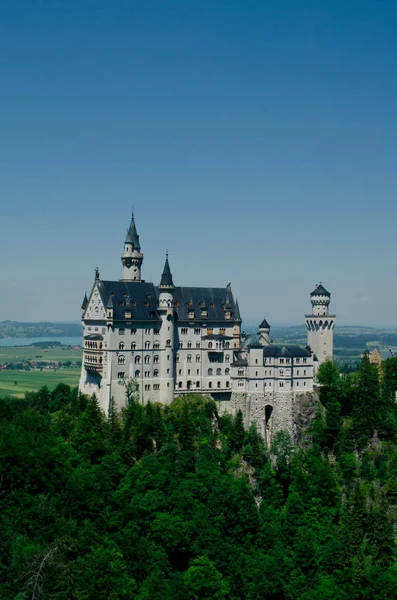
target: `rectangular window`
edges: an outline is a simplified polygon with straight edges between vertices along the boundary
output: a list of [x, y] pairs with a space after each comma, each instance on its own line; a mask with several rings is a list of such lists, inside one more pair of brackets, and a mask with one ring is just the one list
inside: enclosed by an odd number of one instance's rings
[[307, 363], [307, 359], [305, 358], [303, 358], [303, 363]]
[[131, 334], [134, 335], [137, 333], [137, 329], [135, 328], [131, 328]]
[[280, 382], [279, 385], [280, 388], [283, 388], [284, 387], [284, 383], [282, 382]]
[[153, 334], [156, 335], [158, 335], [160, 333], [160, 329], [158, 328], [154, 328], [153, 330]]
[[183, 335], [187, 335], [188, 333], [188, 328], [181, 328], [181, 334]]
[[145, 334], [149, 335], [151, 333], [151, 329], [149, 328], [145, 328]]
[[220, 328], [219, 330], [219, 334], [221, 335], [225, 335], [226, 333], [226, 329], [224, 328]]
[[281, 358], [279, 362], [280, 364], [284, 364], [284, 359]]
[[306, 381], [303, 383], [304, 387], [306, 387]]
[[194, 334], [199, 335], [200, 335], [201, 331], [201, 329], [199, 328], [194, 328]]
[[123, 379], [125, 376], [125, 372], [118, 372], [118, 377], [119, 379]]
[[209, 328], [207, 328], [207, 335], [213, 335], [213, 328], [211, 327]]
[[158, 390], [160, 389], [160, 385], [158, 384], [154, 384], [153, 387], [154, 390]]
[[296, 382], [297, 387], [299, 387], [299, 382], [300, 381]]
[[296, 373], [297, 375], [298, 377], [300, 373], [299, 368]]
[[300, 363], [300, 359], [298, 358], [296, 358], [296, 363], [299, 364]]
[[305, 376], [306, 374], [306, 368], [303, 373]]

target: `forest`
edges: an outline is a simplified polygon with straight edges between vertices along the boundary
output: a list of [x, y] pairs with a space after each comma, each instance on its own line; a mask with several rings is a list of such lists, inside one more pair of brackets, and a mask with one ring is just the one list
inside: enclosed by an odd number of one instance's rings
[[384, 361], [381, 371], [364, 356], [358, 373], [341, 376], [334, 362], [325, 362], [319, 373], [321, 388], [319, 408], [301, 447], [294, 446], [287, 431], [275, 434], [268, 448], [253, 426], [245, 430], [241, 411], [234, 416], [221, 414], [215, 401], [197, 395], [176, 398], [171, 406], [138, 403], [135, 382], [125, 383], [126, 406], [120, 415], [111, 403], [108, 416], [102, 413], [95, 398], [80, 395], [76, 389], [60, 383], [51, 393], [47, 388], [25, 394], [25, 399], [0, 399], [0, 598], [4, 600], [128, 600], [388, 600], [397, 598], [396, 527], [397, 521], [397, 358]]

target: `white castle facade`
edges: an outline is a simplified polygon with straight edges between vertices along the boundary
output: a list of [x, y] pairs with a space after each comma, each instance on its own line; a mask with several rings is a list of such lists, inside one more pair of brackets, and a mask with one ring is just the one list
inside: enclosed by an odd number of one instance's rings
[[98, 271], [89, 297], [85, 296], [82, 306], [83, 342], [83, 360], [79, 388], [82, 393], [96, 394], [102, 409], [107, 412], [112, 396], [120, 409], [125, 403], [124, 379], [133, 378], [138, 382], [141, 402], [159, 402], [169, 405], [175, 396], [194, 392], [211, 396], [220, 402], [223, 409], [233, 412], [239, 408], [243, 410], [247, 425], [254, 421], [265, 436], [275, 429], [293, 429], [295, 397], [313, 391], [314, 372], [317, 364], [332, 354], [332, 341], [335, 318], [328, 315], [330, 295], [320, 283], [311, 295], [313, 314], [306, 317], [309, 345], [305, 347], [273, 345], [270, 340], [270, 327], [264, 319], [257, 335], [245, 336], [241, 329], [242, 321], [237, 300], [233, 296], [230, 284], [222, 288], [175, 287], [167, 255], [159, 286], [141, 279], [143, 257], [133, 215], [127, 234], [122, 255], [123, 277], [119, 280], [106, 281], [101, 279]]

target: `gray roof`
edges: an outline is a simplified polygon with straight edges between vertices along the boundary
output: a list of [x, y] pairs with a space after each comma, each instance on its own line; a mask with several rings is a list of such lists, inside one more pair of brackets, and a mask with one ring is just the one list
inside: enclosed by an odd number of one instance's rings
[[270, 331], [270, 326], [267, 321], [265, 317], [259, 326], [260, 329], [269, 329]]
[[127, 234], [125, 241], [125, 243], [129, 243], [132, 244], [133, 248], [138, 251], [140, 251], [141, 247], [140, 249], [139, 237], [137, 233], [136, 227], [134, 219], [134, 215], [132, 213], [131, 221]]
[[311, 353], [309, 349], [305, 348], [295, 345], [291, 345], [279, 346], [272, 345], [263, 347], [264, 357], [310, 357]]
[[315, 290], [312, 292], [311, 292], [310, 296], [319, 295], [324, 295], [329, 297], [331, 296], [330, 292], [328, 292], [321, 283], [317, 284]]
[[225, 305], [228, 298], [232, 319], [236, 313], [236, 304], [232, 295], [231, 291], [227, 292], [225, 288], [178, 287], [175, 287], [172, 294], [177, 306], [176, 310], [179, 321], [188, 321], [189, 310], [194, 310], [196, 318], [200, 320], [201, 310], [201, 305], [205, 306], [208, 316], [206, 321], [225, 321]]
[[251, 334], [246, 337], [246, 338], [243, 344], [243, 346], [251, 348], [263, 348], [262, 344], [259, 343], [258, 338], [256, 334]]
[[85, 310], [88, 304], [88, 302], [87, 293], [85, 293], [83, 301], [81, 307], [82, 310]]
[[[106, 308], [111, 298], [113, 305], [114, 320], [124, 320], [126, 311], [132, 315], [130, 320], [145, 321], [161, 321], [157, 312], [158, 300], [161, 289], [148, 282], [138, 281], [105, 281], [101, 280], [96, 283], [103, 303]], [[206, 307], [207, 315], [206, 322], [225, 322], [225, 305], [227, 292], [225, 288], [210, 288], [176, 287], [171, 291], [175, 304], [176, 319], [180, 321], [189, 321], [189, 313], [193, 310], [196, 320], [201, 320], [201, 304]], [[235, 315], [236, 305], [231, 292], [229, 292], [229, 303], [232, 316], [231, 323]]]
[[173, 289], [174, 287], [172, 275], [169, 264], [168, 255], [168, 253], [167, 253], [164, 267], [159, 288]]

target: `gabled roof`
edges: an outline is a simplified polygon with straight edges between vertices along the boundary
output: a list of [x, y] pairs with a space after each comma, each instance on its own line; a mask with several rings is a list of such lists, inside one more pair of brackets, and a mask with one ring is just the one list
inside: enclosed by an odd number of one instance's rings
[[331, 296], [330, 292], [328, 292], [321, 283], [317, 284], [315, 290], [312, 292], [311, 292], [310, 296], [319, 295], [324, 295], [329, 297]]
[[263, 346], [263, 352], [265, 357], [311, 357], [311, 352], [307, 348], [303, 348], [299, 346], [295, 345], [291, 345], [279, 346], [272, 345], [268, 346]]
[[[194, 311], [196, 320], [200, 320], [201, 316], [201, 309], [205, 308], [207, 312], [206, 322], [217, 321], [225, 321], [226, 295], [225, 288], [180, 287], [175, 287], [172, 293], [176, 305], [177, 318], [182, 321], [189, 321], [189, 312]], [[236, 313], [236, 305], [231, 291], [228, 292], [230, 311], [232, 314], [232, 320]]]

